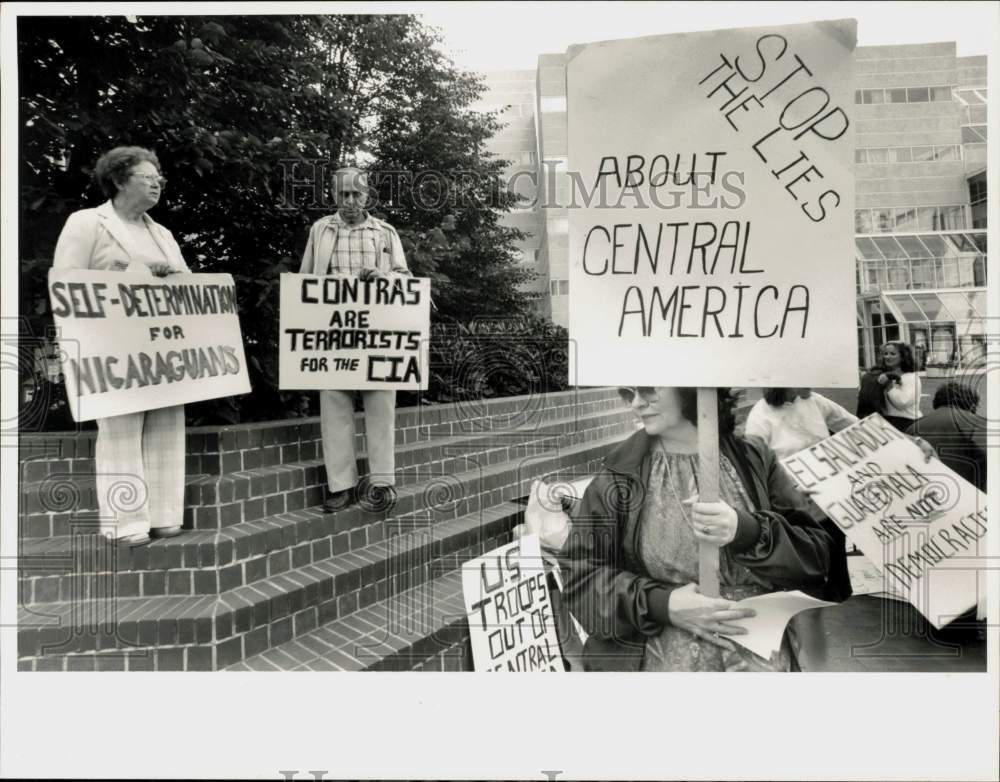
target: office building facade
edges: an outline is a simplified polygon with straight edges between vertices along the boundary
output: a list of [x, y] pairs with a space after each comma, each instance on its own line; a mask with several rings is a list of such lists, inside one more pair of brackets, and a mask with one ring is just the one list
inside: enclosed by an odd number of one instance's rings
[[[986, 283], [986, 57], [957, 57], [954, 42], [911, 45], [859, 47], [856, 54], [855, 132], [856, 198], [855, 224], [858, 349], [858, 366], [874, 365], [883, 342], [900, 338], [913, 346], [919, 369], [935, 375], [980, 363], [985, 349]], [[534, 160], [534, 179], [521, 175], [520, 189], [531, 179], [534, 204], [506, 219], [533, 232], [526, 244], [538, 278], [529, 291], [539, 312], [561, 325], [568, 325], [568, 215], [566, 58], [561, 54], [542, 54], [535, 70], [488, 74], [486, 105], [502, 108], [516, 80], [518, 104], [511, 104], [511, 126], [494, 139], [493, 150], [512, 161], [511, 175], [525, 170], [527, 160]], [[529, 81], [535, 87], [530, 103], [526, 97]]]

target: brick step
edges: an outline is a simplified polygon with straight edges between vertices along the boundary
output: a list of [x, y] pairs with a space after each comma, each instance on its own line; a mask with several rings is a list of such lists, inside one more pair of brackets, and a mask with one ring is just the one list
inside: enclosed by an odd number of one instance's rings
[[[321, 504], [326, 489], [325, 469], [320, 458], [224, 475], [190, 475], [186, 482], [185, 528], [214, 529]], [[397, 451], [397, 481], [402, 485], [419, 482], [433, 475], [447, 475], [467, 468], [470, 463], [495, 463], [521, 457], [544, 447], [557, 447], [561, 438], [592, 439], [628, 431], [629, 417], [620, 411], [571, 416], [498, 434], [460, 435], [402, 446]], [[97, 513], [96, 491], [92, 475], [69, 473], [21, 485], [22, 509], [20, 530], [23, 538], [47, 538], [70, 534], [70, 523], [82, 512]], [[367, 473], [367, 457], [363, 454], [358, 464], [362, 474]]]
[[[470, 470], [450, 476], [437, 476], [419, 484], [399, 488], [397, 500], [391, 509], [355, 506], [327, 515], [318, 508], [280, 514], [259, 521], [243, 522], [215, 533], [197, 531], [132, 549], [116, 549], [81, 526], [81, 534], [22, 542], [19, 558], [21, 603], [27, 605], [89, 598], [97, 589], [115, 589], [118, 596], [211, 595], [379, 542], [414, 529], [421, 529], [528, 495], [531, 481], [542, 476], [575, 478], [592, 474], [609, 448], [621, 440], [621, 434]], [[114, 587], [104, 586], [110, 577]]]
[[[454, 435], [504, 431], [536, 425], [551, 419], [621, 409], [614, 390], [603, 388], [586, 388], [553, 393], [402, 408], [396, 410], [396, 444], [402, 445]], [[217, 427], [188, 427], [186, 473], [222, 474], [312, 458], [319, 455], [320, 423], [317, 417]], [[75, 472], [92, 471], [96, 430], [44, 434], [21, 434], [18, 450], [22, 481], [40, 480], [52, 472], [71, 473], [75, 462], [82, 462]], [[363, 445], [364, 414], [358, 413], [355, 418], [357, 450]]]
[[360, 610], [348, 616], [331, 621], [311, 631], [226, 667], [226, 671], [259, 671], [472, 670], [462, 592], [461, 570], [456, 570]]
[[372, 605], [430, 582], [440, 574], [459, 568], [461, 563], [507, 541], [524, 508], [516, 503], [506, 504], [423, 530], [414, 530], [391, 541], [372, 544], [353, 553], [335, 557], [214, 596], [121, 598], [110, 595], [19, 609], [18, 630], [19, 670], [216, 670], [305, 634], [332, 620], [347, 617]]

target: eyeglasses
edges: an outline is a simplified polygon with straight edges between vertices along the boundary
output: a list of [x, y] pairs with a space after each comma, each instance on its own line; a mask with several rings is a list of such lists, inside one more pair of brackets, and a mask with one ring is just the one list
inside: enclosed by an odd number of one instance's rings
[[623, 402], [629, 405], [633, 404], [637, 394], [646, 404], [658, 401], [658, 393], [654, 387], [619, 387], [617, 390]]
[[133, 176], [140, 179], [144, 179], [148, 182], [157, 184], [161, 188], [165, 187], [167, 180], [166, 178], [158, 175], [142, 174], [133, 174]]

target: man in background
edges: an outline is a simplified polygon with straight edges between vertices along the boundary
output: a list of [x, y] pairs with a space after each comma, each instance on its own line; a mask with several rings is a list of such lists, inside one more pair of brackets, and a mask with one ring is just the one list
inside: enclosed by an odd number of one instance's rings
[[907, 430], [908, 434], [921, 437], [928, 441], [944, 464], [981, 491], [986, 492], [987, 466], [986, 433], [986, 419], [976, 413], [979, 402], [979, 395], [973, 388], [956, 381], [949, 381], [939, 387], [933, 398], [933, 412], [915, 421]]

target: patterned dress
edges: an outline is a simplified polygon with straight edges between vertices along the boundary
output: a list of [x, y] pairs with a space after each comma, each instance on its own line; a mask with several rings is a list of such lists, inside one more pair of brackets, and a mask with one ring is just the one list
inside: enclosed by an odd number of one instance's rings
[[[697, 493], [697, 454], [667, 453], [660, 446], [653, 451], [649, 488], [637, 522], [639, 526], [637, 553], [649, 576], [666, 583], [682, 585], [698, 581], [698, 542], [682, 501]], [[779, 651], [766, 660], [737, 644], [735, 652], [728, 652], [680, 627], [666, 626], [658, 636], [647, 639], [641, 671], [723, 671], [743, 659], [753, 671], [787, 671], [792, 669], [792, 652], [787, 633]], [[731, 558], [724, 546], [720, 552], [720, 591], [723, 598], [738, 600], [774, 591], [774, 587]], [[734, 508], [749, 511], [755, 510], [738, 475], [727, 458], [722, 455], [720, 467], [720, 498]]]

